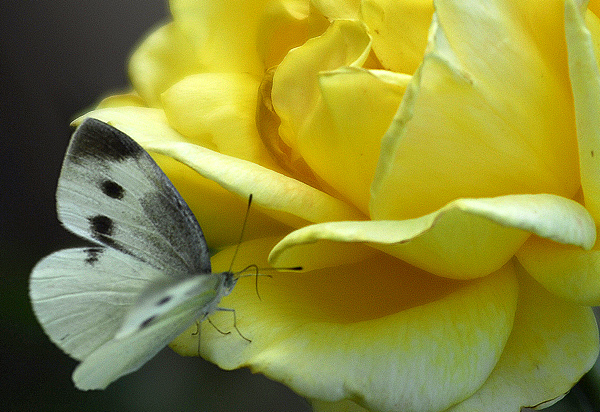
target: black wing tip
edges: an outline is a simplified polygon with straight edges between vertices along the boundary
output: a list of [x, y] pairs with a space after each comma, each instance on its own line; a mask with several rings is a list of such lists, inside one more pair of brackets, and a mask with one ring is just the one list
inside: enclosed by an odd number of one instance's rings
[[87, 158], [91, 157], [108, 161], [121, 161], [131, 158], [135, 158], [144, 153], [144, 149], [129, 136], [116, 128], [106, 123], [94, 118], [86, 118], [80, 125], [73, 134], [68, 152], [73, 158]]

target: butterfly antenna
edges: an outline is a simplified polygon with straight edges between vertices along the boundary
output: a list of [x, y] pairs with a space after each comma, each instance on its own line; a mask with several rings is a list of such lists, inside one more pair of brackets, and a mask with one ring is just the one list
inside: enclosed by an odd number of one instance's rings
[[[272, 275], [259, 273], [260, 270], [256, 264], [252, 264], [236, 273], [241, 273], [245, 272], [250, 269], [253, 269], [255, 273], [252, 275], [255, 276], [255, 286], [257, 297], [262, 300], [259, 293], [258, 288], [258, 279], [259, 275], [268, 277], [272, 278]], [[261, 269], [264, 270], [279, 270], [300, 271], [304, 269], [300, 265], [295, 267], [289, 267], [273, 268]], [[241, 277], [248, 276], [252, 276], [250, 275], [241, 275]]]
[[235, 249], [228, 272], [231, 272], [236, 257], [243, 239], [246, 226], [252, 201], [253, 196], [251, 193], [249, 196], [247, 207], [244, 218], [239, 240]]

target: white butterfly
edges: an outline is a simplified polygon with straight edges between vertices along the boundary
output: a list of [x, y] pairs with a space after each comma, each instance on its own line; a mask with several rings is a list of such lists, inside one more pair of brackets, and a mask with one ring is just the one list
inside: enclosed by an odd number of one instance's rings
[[73, 135], [64, 160], [56, 194], [58, 218], [68, 230], [98, 245], [58, 251], [41, 260], [33, 269], [30, 281], [30, 295], [34, 311], [44, 330], [53, 342], [72, 357], [82, 361], [74, 371], [73, 380], [79, 389], [102, 389], [120, 377], [136, 370], [197, 320], [202, 320], [218, 308], [219, 300], [231, 292], [237, 280], [232, 272], [212, 273], [208, 248], [201, 229], [190, 209], [165, 175], [145, 150], [124, 133], [98, 120], [86, 119]]

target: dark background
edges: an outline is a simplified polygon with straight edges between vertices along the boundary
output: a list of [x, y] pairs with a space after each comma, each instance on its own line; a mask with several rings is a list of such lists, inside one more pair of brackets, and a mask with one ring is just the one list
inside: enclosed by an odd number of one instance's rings
[[61, 163], [71, 132], [69, 124], [74, 117], [104, 96], [127, 88], [126, 64], [129, 54], [143, 35], [168, 17], [168, 7], [163, 0], [82, 0], [43, 1], [24, 0], [3, 2], [0, 6], [0, 229], [0, 344], [0, 406], [5, 411], [308, 411], [308, 403], [281, 385], [244, 370], [226, 372], [199, 358], [182, 358], [167, 348], [137, 372], [121, 379], [104, 391], [82, 392], [75, 389], [71, 381], [71, 374], [77, 363], [52, 344], [34, 319], [27, 296], [27, 281], [31, 268], [39, 259], [53, 251], [81, 243], [60, 226], [56, 218], [54, 194]]
[[[39, 259], [53, 251], [81, 243], [62, 228], [55, 217], [54, 193], [62, 159], [71, 133], [69, 124], [75, 115], [90, 107], [102, 97], [127, 88], [126, 63], [129, 55], [141, 37], [168, 16], [167, 4], [162, 0], [79, 0], [45, 1], [22, 0], [1, 3], [0, 10], [0, 256], [0, 406], [7, 411], [306, 411], [309, 404], [281, 385], [244, 370], [226, 372], [198, 358], [183, 358], [166, 349], [136, 373], [122, 378], [104, 391], [80, 392], [74, 388], [70, 377], [76, 363], [51, 343], [33, 317], [27, 295], [27, 281], [31, 268]], [[561, 402], [547, 411], [595, 411], [600, 402], [597, 373], [580, 384]]]

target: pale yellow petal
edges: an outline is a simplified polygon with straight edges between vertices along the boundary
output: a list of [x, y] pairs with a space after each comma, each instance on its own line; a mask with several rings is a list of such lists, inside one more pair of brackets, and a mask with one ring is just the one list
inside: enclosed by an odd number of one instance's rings
[[203, 67], [198, 61], [192, 44], [178, 26], [169, 22], [148, 35], [131, 56], [128, 69], [131, 83], [137, 92], [145, 101], [148, 106], [155, 107], [160, 107], [160, 95], [173, 84], [190, 74], [202, 71]]
[[336, 402], [329, 402], [318, 400], [311, 400], [311, 406], [313, 412], [369, 412], [367, 409], [363, 408], [354, 402], [349, 400], [344, 400]]
[[[258, 278], [261, 300], [256, 295], [254, 278], [241, 278], [232, 294], [223, 299], [221, 306], [236, 310], [237, 326], [252, 342], [246, 342], [235, 333], [222, 335], [206, 323], [202, 325], [201, 355], [226, 369], [246, 366], [271, 378], [285, 383], [301, 395], [331, 402], [350, 398], [369, 409], [383, 411], [440, 411], [474, 393], [487, 378], [500, 357], [512, 326], [518, 291], [514, 270], [510, 264], [489, 276], [468, 283], [440, 278], [419, 270], [389, 256], [381, 255], [356, 264], [305, 273], [280, 273]], [[251, 262], [262, 265], [266, 252], [276, 239], [244, 242], [237, 261], [240, 266]], [[197, 351], [198, 339], [193, 326], [173, 343], [175, 350], [192, 355]], [[231, 313], [217, 313], [210, 318], [221, 330], [232, 330]], [[217, 270], [229, 267], [232, 251], [213, 257], [213, 265]]]
[[121, 107], [133, 106], [138, 107], [145, 107], [148, 105], [146, 103], [136, 92], [132, 91], [133, 92], [112, 95], [104, 98], [98, 103], [95, 109], [99, 109]]
[[270, 264], [277, 265], [310, 267], [310, 256], [302, 256], [296, 252], [289, 254], [296, 246], [324, 241], [367, 243], [409, 263], [440, 276], [462, 279], [484, 276], [505, 264], [514, 254], [532, 232], [559, 242], [590, 249], [594, 244], [596, 235], [594, 222], [585, 209], [575, 201], [553, 195], [514, 195], [487, 199], [459, 199], [431, 214], [418, 218], [400, 221], [330, 222], [304, 227], [287, 235], [270, 253]]
[[365, 217], [350, 205], [295, 179], [289, 177], [251, 162], [225, 155], [197, 145], [183, 142], [168, 142], [156, 141], [146, 146], [149, 150], [169, 156], [187, 165], [203, 176], [217, 183], [227, 190], [246, 199], [252, 193], [255, 206], [280, 221], [294, 227], [302, 226], [309, 222], [319, 222], [337, 220], [344, 220], [351, 215], [359, 219]]
[[597, 223], [600, 223], [600, 82], [600, 74], [597, 63], [592, 38], [576, 5], [571, 0], [567, 0], [565, 4], [565, 26], [569, 57], [569, 67], [575, 105], [580, 165], [581, 181], [585, 204]]
[[[196, 216], [204, 233], [206, 239], [211, 248], [218, 249], [238, 242], [247, 206], [247, 197], [242, 198], [224, 189], [217, 183], [202, 176], [186, 165], [170, 157], [151, 152], [151, 154], [180, 193]], [[93, 117], [108, 123], [126, 133], [148, 150], [155, 144], [171, 145], [175, 142], [185, 142], [185, 138], [170, 127], [162, 110], [137, 107], [118, 107], [93, 111], [77, 119], [73, 124], [78, 124], [86, 117]], [[257, 237], [289, 232], [289, 227], [253, 208], [248, 219], [245, 235], [245, 239], [252, 239]]]
[[446, 412], [492, 411], [497, 412], [517, 412], [524, 406], [550, 405], [555, 400], [559, 400], [592, 366], [598, 354], [598, 328], [591, 308], [585, 307], [564, 301], [549, 293], [523, 272], [519, 278], [520, 284], [519, 297], [513, 330], [500, 359], [493, 372], [483, 386], [471, 397]]
[[253, 76], [242, 73], [203, 73], [189, 76], [178, 82], [162, 94], [163, 107], [169, 123], [174, 129], [187, 138], [189, 142], [213, 149], [221, 153], [247, 160], [274, 170], [280, 171], [264, 146], [257, 130], [255, 121], [259, 80]]
[[[372, 219], [403, 219], [416, 217], [430, 212], [459, 197], [491, 197], [512, 193], [548, 193], [572, 197], [579, 188], [578, 156], [569, 79], [565, 72], [566, 52], [563, 39], [559, 37], [562, 18], [556, 22], [557, 7], [562, 17], [562, 3], [548, 2], [543, 12], [522, 9], [528, 5], [487, 0], [479, 2], [438, 2], [427, 54], [406, 93], [401, 108], [383, 140], [381, 154], [372, 188], [371, 215]], [[528, 17], [533, 27], [527, 27]]]
[[533, 277], [549, 291], [563, 299], [583, 305], [592, 306], [600, 305], [600, 248], [596, 247], [590, 251], [582, 250], [576, 247], [558, 244], [532, 235], [517, 252], [517, 257], [521, 263]]
[[361, 13], [363, 20], [369, 28], [369, 33], [373, 39], [373, 49], [378, 59], [385, 69], [401, 73], [413, 74], [421, 63], [427, 43], [428, 32], [434, 10], [432, 0], [413, 0], [407, 1], [385, 0], [363, 0], [361, 6]]

